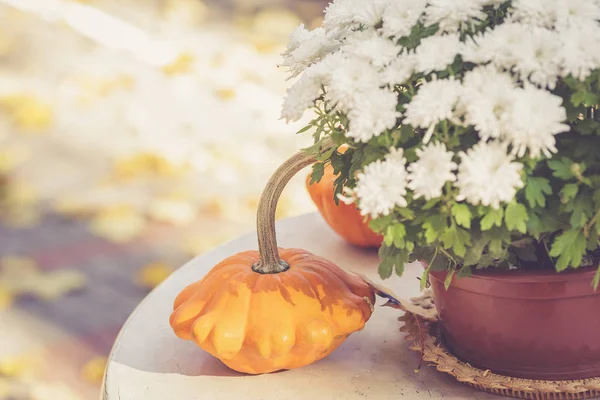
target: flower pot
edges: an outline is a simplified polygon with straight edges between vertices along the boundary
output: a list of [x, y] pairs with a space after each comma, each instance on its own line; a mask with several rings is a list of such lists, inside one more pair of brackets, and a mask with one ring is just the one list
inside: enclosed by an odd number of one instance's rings
[[468, 278], [455, 278], [447, 291], [444, 286], [446, 272], [432, 272], [430, 279], [435, 298], [435, 304], [441, 320], [442, 337], [449, 350], [460, 359], [478, 368], [490, 370], [495, 373], [508, 376], [533, 379], [556, 380], [581, 379], [600, 376], [600, 291], [594, 292], [591, 283], [596, 269], [584, 268], [559, 274], [551, 271], [526, 272], [522, 271], [504, 271], [478, 272]]

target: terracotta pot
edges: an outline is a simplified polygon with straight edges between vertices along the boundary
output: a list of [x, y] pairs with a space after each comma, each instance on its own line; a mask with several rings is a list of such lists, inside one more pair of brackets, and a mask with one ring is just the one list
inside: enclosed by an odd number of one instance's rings
[[514, 271], [498, 271], [478, 273], [469, 278], [455, 278], [447, 291], [444, 287], [446, 272], [434, 272], [430, 276], [436, 307], [441, 319], [443, 340], [450, 351], [460, 359], [482, 369], [488, 369], [495, 373], [515, 377], [555, 380], [580, 379], [600, 376], [600, 291], [594, 292], [591, 283], [596, 269], [585, 268], [558, 274], [551, 271], [534, 272]]

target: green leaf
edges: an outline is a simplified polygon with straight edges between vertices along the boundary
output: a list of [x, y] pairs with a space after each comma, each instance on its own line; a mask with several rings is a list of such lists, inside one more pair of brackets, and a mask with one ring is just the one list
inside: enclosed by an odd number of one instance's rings
[[494, 226], [498, 226], [498, 227], [502, 226], [503, 219], [504, 213], [503, 209], [501, 208], [496, 209], [490, 208], [484, 216], [481, 221], [481, 230], [484, 231], [490, 230]]
[[394, 269], [399, 276], [403, 273], [405, 264], [408, 262], [410, 252], [407, 250], [403, 250], [383, 245], [379, 248], [379, 256], [381, 260], [378, 271], [381, 278], [386, 279], [390, 277], [394, 271]]
[[297, 134], [301, 134], [306, 132], [312, 128], [313, 128], [313, 123], [312, 123], [314, 120], [306, 126], [301, 129], [297, 132]]
[[448, 273], [445, 280], [444, 285], [445, 285], [445, 289], [448, 290], [451, 284], [454, 277], [456, 271], [455, 268], [452, 268]]
[[514, 202], [508, 205], [506, 209], [505, 215], [505, 219], [506, 225], [509, 230], [516, 230], [524, 234], [527, 232], [527, 227], [526, 223], [529, 218], [526, 207], [521, 204]]
[[324, 172], [325, 164], [323, 163], [315, 163], [312, 168], [312, 172], [310, 184], [316, 183], [320, 182], [323, 176], [324, 176]]
[[381, 217], [375, 218], [369, 221], [369, 226], [374, 232], [379, 233], [383, 233], [385, 229], [386, 230], [389, 225], [393, 223], [393, 218], [391, 215], [383, 216]]
[[415, 215], [413, 211], [408, 208], [398, 208], [396, 211], [400, 216], [408, 220], [413, 220]]
[[576, 91], [570, 98], [571, 103], [575, 106], [584, 105], [589, 106], [598, 104], [600, 101], [599, 96], [594, 93], [590, 92], [586, 90]]
[[422, 210], [429, 210], [436, 206], [441, 200], [441, 198], [437, 197], [438, 198], [434, 198], [426, 202], [426, 203], [422, 208]]
[[593, 279], [592, 284], [594, 291], [597, 291], [600, 284], [600, 268], [599, 266], [598, 270]]
[[534, 262], [538, 261], [538, 258], [536, 253], [536, 249], [534, 245], [530, 245], [521, 248], [517, 247], [513, 247], [511, 250], [517, 257], [520, 260], [526, 262]]
[[541, 235], [544, 231], [541, 219], [540, 218], [537, 214], [532, 212], [529, 216], [529, 220], [527, 222], [527, 230], [535, 239], [539, 239]]
[[335, 152], [331, 155], [330, 161], [334, 171], [334, 174], [338, 174], [344, 169], [345, 165], [345, 161], [344, 157], [341, 153]]
[[394, 261], [395, 267], [395, 271], [396, 275], [401, 277], [404, 273], [405, 265], [408, 261], [409, 257], [409, 251], [401, 251], [396, 257]]
[[585, 196], [581, 195], [574, 200], [568, 203], [564, 210], [572, 212], [569, 222], [573, 228], [580, 228], [586, 225], [588, 221], [592, 216], [594, 212], [593, 201], [589, 196]]
[[600, 209], [600, 189], [596, 189], [593, 194], [593, 198], [594, 204], [596, 209]]
[[401, 249], [405, 247], [404, 239], [406, 235], [406, 228], [404, 224], [400, 223], [396, 223], [388, 226], [386, 232], [384, 239], [387, 246], [391, 246], [392, 244], [397, 248]]
[[503, 240], [495, 238], [495, 239], [490, 240], [489, 246], [488, 246], [490, 253], [493, 257], [494, 258], [500, 258], [504, 252]]
[[469, 266], [463, 266], [458, 272], [457, 276], [460, 278], [464, 278], [471, 277], [472, 275], [472, 268]]
[[469, 248], [465, 256], [463, 263], [464, 266], [470, 266], [477, 265], [479, 262], [487, 245], [490, 241], [489, 235], [482, 235], [474, 241], [473, 246]]
[[455, 219], [458, 225], [470, 229], [471, 227], [472, 213], [467, 205], [463, 203], [455, 203], [452, 207], [451, 212]]
[[550, 185], [550, 181], [548, 179], [540, 177], [529, 177], [525, 189], [525, 196], [531, 208], [535, 208], [538, 204], [541, 207], [545, 207], [546, 203], [545, 195], [549, 195], [552, 194], [552, 189]]
[[574, 199], [576, 196], [579, 190], [579, 183], [569, 183], [564, 186], [560, 193], [561, 201], [561, 202], [565, 204]]
[[384, 258], [381, 262], [378, 269], [379, 277], [380, 275], [381, 279], [386, 279], [390, 278], [393, 272], [394, 268], [394, 262], [392, 259], [388, 258]]
[[596, 250], [600, 248], [600, 229], [598, 229], [599, 222], [596, 222], [596, 229], [591, 229], [588, 237], [586, 249], [591, 252]]
[[464, 257], [466, 253], [466, 247], [471, 245], [471, 237], [469, 232], [455, 225], [451, 225], [450, 227], [447, 227], [440, 239], [446, 249], [451, 249], [459, 257]]
[[572, 179], [574, 176], [571, 167], [573, 163], [571, 160], [565, 157], [560, 158], [562, 159], [553, 159], [548, 161], [548, 165], [553, 171], [553, 176], [554, 176], [560, 179], [567, 180]]
[[427, 244], [430, 244], [436, 241], [441, 234], [443, 233], [447, 226], [447, 218], [441, 215], [433, 215], [424, 222], [422, 226]]
[[560, 272], [565, 270], [569, 267], [577, 268], [581, 263], [583, 257], [586, 251], [586, 239], [582, 230], [578, 229], [571, 229], [564, 232], [555, 239], [549, 254], [551, 257], [558, 258], [556, 265], [556, 269]]

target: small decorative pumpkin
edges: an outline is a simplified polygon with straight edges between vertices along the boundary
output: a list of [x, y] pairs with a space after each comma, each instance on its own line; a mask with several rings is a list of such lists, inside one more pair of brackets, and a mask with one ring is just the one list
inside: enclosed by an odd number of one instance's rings
[[324, 169], [324, 174], [320, 182], [311, 184], [311, 175], [307, 176], [306, 185], [309, 193], [313, 201], [316, 205], [321, 215], [331, 228], [345, 240], [351, 244], [362, 247], [379, 247], [382, 243], [383, 237], [370, 229], [368, 223], [354, 204], [349, 205], [342, 202], [336, 203], [334, 199], [334, 182], [336, 178], [332, 167], [328, 165]]
[[277, 201], [285, 185], [298, 170], [314, 162], [314, 158], [299, 152], [277, 170], [266, 187], [259, 205], [257, 221], [259, 250], [243, 252], [228, 258], [217, 265], [201, 280], [185, 288], [176, 298], [170, 324], [176, 335], [183, 339], [190, 340], [234, 370], [251, 374], [259, 374], [301, 367], [330, 355], [351, 333], [362, 329], [372, 313], [375, 300], [374, 291], [365, 280], [344, 271], [330, 261], [299, 249], [278, 249], [275, 234], [275, 210]]

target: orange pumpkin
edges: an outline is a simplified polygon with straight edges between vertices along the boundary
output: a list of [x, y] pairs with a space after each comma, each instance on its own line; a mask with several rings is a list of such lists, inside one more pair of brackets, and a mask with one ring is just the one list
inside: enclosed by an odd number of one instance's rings
[[383, 237], [374, 232], [369, 228], [368, 223], [354, 204], [347, 205], [342, 202], [336, 204], [334, 198], [334, 182], [336, 177], [331, 166], [327, 164], [322, 179], [317, 183], [310, 184], [311, 179], [311, 175], [307, 176], [306, 185], [309, 193], [313, 201], [316, 205], [320, 213], [329, 226], [338, 234], [348, 242], [354, 245], [362, 247], [379, 247], [383, 241]]
[[299, 249], [279, 249], [280, 258], [290, 266], [285, 272], [270, 274], [257, 273], [250, 267], [259, 261], [259, 252], [253, 251], [237, 254], [221, 262], [202, 280], [187, 287], [176, 299], [170, 322], [173, 329], [180, 338], [194, 341], [198, 346], [219, 359], [234, 370], [252, 374], [257, 374], [305, 366], [330, 354], [353, 332], [362, 329], [372, 313], [372, 306], [375, 300], [373, 292], [362, 279], [344, 272], [328, 260]]
[[299, 169], [314, 162], [314, 158], [299, 152], [279, 168], [267, 184], [259, 205], [257, 227], [259, 250], [243, 252], [228, 258], [217, 265], [201, 280], [185, 288], [175, 299], [170, 325], [178, 337], [192, 341], [236, 371], [257, 374], [305, 366], [330, 354], [353, 332], [361, 330], [371, 315], [375, 298], [373, 289], [360, 277], [347, 273], [328, 260], [299, 249], [278, 249], [275, 233], [275, 211], [278, 199], [285, 185]]

